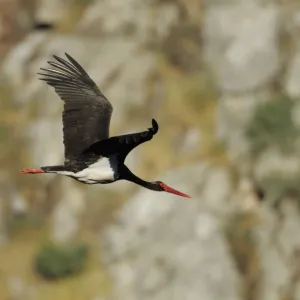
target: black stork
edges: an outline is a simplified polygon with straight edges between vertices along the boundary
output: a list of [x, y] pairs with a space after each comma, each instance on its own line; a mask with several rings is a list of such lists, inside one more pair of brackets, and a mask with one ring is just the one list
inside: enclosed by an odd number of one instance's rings
[[109, 127], [113, 108], [111, 104], [80, 64], [73, 58], [65, 52], [68, 61], [54, 55], [57, 62], [47, 61], [53, 68], [46, 69], [42, 68], [43, 73], [38, 73], [43, 81], [54, 88], [59, 97], [64, 101], [63, 122], [63, 132], [64, 152], [65, 160], [63, 165], [45, 166], [40, 169], [29, 168], [19, 171], [23, 174], [32, 174], [53, 173], [65, 175], [85, 184], [106, 184], [121, 180], [127, 180], [151, 190], [156, 191], [163, 191], [185, 197], [189, 198], [191, 197], [172, 188], [160, 181], [149, 182], [142, 179], [133, 174], [124, 163], [125, 159], [129, 152], [139, 145], [150, 140], [158, 131], [158, 123], [152, 118], [152, 127], [145, 131], [131, 134], [109, 137]]

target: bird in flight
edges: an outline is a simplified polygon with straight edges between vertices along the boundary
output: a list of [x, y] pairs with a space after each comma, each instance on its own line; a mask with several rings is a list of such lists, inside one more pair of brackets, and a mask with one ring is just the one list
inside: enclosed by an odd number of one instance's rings
[[68, 61], [55, 55], [56, 61], [47, 61], [54, 68], [42, 69], [43, 73], [37, 73], [43, 77], [38, 79], [45, 81], [49, 85], [53, 87], [64, 103], [64, 108], [62, 117], [63, 123], [63, 131], [64, 153], [65, 159], [63, 165], [45, 166], [39, 169], [31, 168], [24, 169], [20, 171], [23, 174], [35, 174], [52, 173], [65, 175], [85, 184], [106, 184], [121, 180], [127, 180], [151, 190], [156, 191], [162, 191], [175, 194], [184, 197], [190, 198], [190, 196], [172, 188], [160, 181], [146, 181], [133, 174], [124, 163], [126, 157], [134, 148], [143, 143], [151, 140], [154, 135], [158, 132], [158, 123], [152, 118], [152, 126], [145, 131], [141, 132], [117, 136], [109, 137], [109, 127], [113, 108], [111, 104], [80, 64], [73, 58], [69, 54], [65, 53]]

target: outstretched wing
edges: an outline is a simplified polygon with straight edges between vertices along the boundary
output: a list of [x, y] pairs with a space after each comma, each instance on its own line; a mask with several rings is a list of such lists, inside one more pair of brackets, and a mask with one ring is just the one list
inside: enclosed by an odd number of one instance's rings
[[148, 130], [141, 132], [136, 133], [117, 136], [112, 137], [94, 144], [88, 149], [85, 151], [95, 153], [98, 155], [109, 156], [114, 154], [118, 154], [120, 162], [123, 162], [130, 151], [132, 151], [134, 148], [143, 143], [151, 140], [153, 136], [157, 133], [159, 128], [157, 122], [152, 118], [152, 127], [148, 128]]
[[94, 82], [74, 58], [65, 53], [66, 57], [68, 58], [69, 62], [61, 58], [54, 55], [57, 62], [47, 61], [53, 68], [46, 69], [40, 68], [45, 72], [37, 74], [44, 76], [39, 79], [45, 81], [54, 88], [56, 92], [64, 102], [63, 121], [63, 129], [65, 152], [65, 156], [66, 160], [71, 159], [79, 155], [86, 149], [93, 144], [109, 137], [109, 129], [111, 117], [113, 109], [112, 105], [102, 93]]

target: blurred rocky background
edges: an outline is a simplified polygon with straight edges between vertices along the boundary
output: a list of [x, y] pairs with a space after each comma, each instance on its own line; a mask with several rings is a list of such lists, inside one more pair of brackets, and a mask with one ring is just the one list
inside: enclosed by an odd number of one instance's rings
[[[300, 16], [300, 0], [66, 0], [0, 0], [0, 300], [83, 300], [220, 300], [300, 300]], [[83, 65], [114, 106], [111, 128], [112, 135], [143, 130], [149, 126], [153, 117], [158, 121], [161, 129], [152, 141], [144, 144], [132, 152], [126, 162], [134, 172], [149, 180], [159, 179], [193, 196], [189, 199], [149, 191], [125, 182], [102, 186], [87, 186], [59, 176], [25, 176], [19, 174], [19, 169], [63, 162], [62, 126], [61, 121], [62, 103], [52, 89], [38, 79], [37, 73], [53, 55], [64, 55], [64, 51], [70, 53]]]

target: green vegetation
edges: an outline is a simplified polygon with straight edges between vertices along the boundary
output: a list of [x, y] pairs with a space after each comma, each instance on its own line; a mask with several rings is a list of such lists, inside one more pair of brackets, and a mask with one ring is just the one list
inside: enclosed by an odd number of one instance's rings
[[289, 98], [283, 95], [275, 99], [259, 106], [250, 123], [246, 133], [251, 142], [252, 149], [252, 153], [256, 155], [270, 147], [275, 147], [285, 154], [289, 154], [295, 150], [295, 140], [299, 135], [299, 130], [294, 125], [292, 121], [291, 115], [293, 107], [293, 101]]
[[86, 262], [87, 258], [87, 247], [85, 244], [67, 245], [58, 245], [50, 244], [42, 247], [38, 252], [35, 261], [35, 266], [36, 270], [39, 274], [45, 278], [50, 279], [57, 279], [71, 275], [78, 272], [82, 270]]

